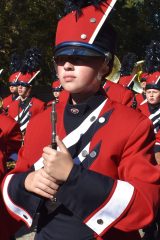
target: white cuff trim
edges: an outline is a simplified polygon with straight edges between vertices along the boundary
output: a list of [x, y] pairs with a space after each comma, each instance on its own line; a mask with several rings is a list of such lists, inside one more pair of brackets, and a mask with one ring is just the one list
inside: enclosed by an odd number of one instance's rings
[[32, 225], [32, 221], [33, 221], [30, 215], [24, 210], [13, 203], [10, 198], [8, 194], [8, 186], [11, 179], [14, 175], [15, 174], [11, 174], [7, 176], [4, 183], [3, 193], [3, 197], [6, 205], [10, 211], [14, 213], [16, 215], [30, 227]]
[[95, 232], [100, 235], [103, 231], [113, 223], [116, 219], [120, 217], [121, 214], [125, 211], [129, 204], [132, 198], [134, 191], [134, 187], [130, 184], [127, 182], [122, 181], [118, 180], [116, 188], [111, 198], [107, 204], [100, 209], [97, 213], [86, 222], [86, 225], [92, 229]]

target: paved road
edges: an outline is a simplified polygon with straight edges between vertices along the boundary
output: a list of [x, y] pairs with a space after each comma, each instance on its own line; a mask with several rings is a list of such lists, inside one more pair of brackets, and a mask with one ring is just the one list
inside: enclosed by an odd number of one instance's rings
[[27, 227], [23, 227], [17, 232], [16, 236], [16, 240], [34, 240], [35, 233], [34, 232], [30, 232]]
[[34, 240], [34, 235], [36, 234], [32, 233], [29, 233], [31, 234], [24, 235], [20, 237], [16, 238], [16, 240]]

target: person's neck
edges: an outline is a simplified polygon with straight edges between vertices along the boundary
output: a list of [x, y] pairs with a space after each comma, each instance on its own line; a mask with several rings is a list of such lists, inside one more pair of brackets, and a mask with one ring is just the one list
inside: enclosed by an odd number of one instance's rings
[[149, 102], [149, 108], [151, 112], [153, 112], [157, 111], [160, 107], [160, 103], [154, 104], [150, 104]]
[[71, 96], [71, 100], [73, 105], [79, 104], [84, 102], [92, 96], [99, 90], [99, 85], [98, 87], [94, 89], [94, 91], [85, 92], [81, 93], [72, 93]]
[[23, 102], [24, 101], [28, 98], [28, 96], [24, 97], [20, 96], [20, 100]]

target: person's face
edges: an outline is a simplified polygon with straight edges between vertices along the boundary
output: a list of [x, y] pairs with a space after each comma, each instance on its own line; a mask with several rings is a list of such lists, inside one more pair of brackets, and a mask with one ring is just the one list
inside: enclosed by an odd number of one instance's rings
[[148, 103], [149, 103], [153, 105], [160, 103], [160, 90], [154, 89], [147, 89], [146, 92], [146, 96]]
[[146, 85], [146, 82], [144, 81], [143, 80], [140, 84], [140, 86], [143, 88], [141, 89], [145, 89]]
[[18, 88], [18, 93], [20, 97], [25, 98], [29, 96], [31, 88], [29, 87], [27, 87], [19, 85]]
[[60, 81], [63, 88], [71, 93], [84, 93], [95, 92], [98, 88], [100, 84], [101, 80], [102, 74], [100, 70], [104, 62], [103, 58], [90, 57], [70, 56], [62, 56], [57, 58], [56, 59], [58, 76]]
[[17, 86], [10, 86], [9, 88], [11, 93], [14, 94], [12, 93], [17, 93], [18, 90]]
[[54, 91], [53, 94], [55, 98], [58, 98], [60, 94], [60, 92], [56, 91]]

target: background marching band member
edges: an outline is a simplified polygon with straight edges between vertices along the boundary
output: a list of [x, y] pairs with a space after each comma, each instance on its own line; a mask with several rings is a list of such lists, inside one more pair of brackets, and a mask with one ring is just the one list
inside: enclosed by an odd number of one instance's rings
[[[144, 114], [152, 121], [156, 140], [154, 149], [155, 157], [157, 164], [160, 164], [160, 119], [160, 66], [160, 42], [158, 41], [152, 41], [148, 47], [147, 45], [145, 60], [144, 68], [146, 72], [144, 77], [146, 78], [146, 82], [145, 91], [146, 101], [143, 100], [140, 105], [139, 103], [138, 109]], [[158, 239], [158, 233], [160, 236], [160, 229], [158, 229], [160, 224], [159, 225], [160, 214], [157, 215], [157, 220], [153, 221], [151, 225], [144, 229], [145, 234], [144, 236], [144, 240], [150, 240]]]
[[11, 103], [18, 99], [18, 90], [17, 81], [20, 74], [19, 69], [20, 71], [21, 64], [21, 60], [19, 55], [17, 54], [13, 54], [11, 57], [10, 68], [10, 72], [12, 73], [9, 78], [8, 80], [9, 82], [9, 89], [11, 94], [8, 96], [4, 98], [3, 99], [3, 108], [6, 112], [7, 113]]
[[150, 44], [146, 47], [146, 50], [145, 54], [144, 63], [142, 69], [143, 71], [141, 75], [140, 76], [140, 80], [143, 90], [143, 92], [139, 94], [136, 95], [137, 109], [141, 109], [141, 105], [143, 109], [143, 104], [146, 104], [147, 101], [146, 96], [145, 90], [147, 78], [149, 77], [150, 79], [151, 74], [157, 72], [157, 73], [160, 72], [160, 42], [152, 40]]
[[27, 50], [25, 55], [24, 63], [21, 68], [21, 71], [17, 81], [18, 90], [19, 100], [11, 104], [9, 109], [8, 111], [8, 115], [9, 115], [13, 118], [20, 124], [20, 128], [23, 133], [25, 133], [26, 128], [29, 121], [31, 117], [35, 116], [38, 113], [44, 110], [45, 103], [42, 101], [32, 96], [31, 91], [33, 82], [34, 82], [37, 75], [39, 74], [40, 70], [40, 65], [39, 60], [40, 62], [40, 56], [37, 56], [39, 53], [37, 49], [36, 48], [32, 48], [28, 50]]
[[124, 87], [129, 89], [132, 90], [133, 90], [134, 82], [136, 75], [137, 74], [133, 72], [135, 66], [135, 62], [136, 64], [138, 58], [137, 58], [136, 54], [132, 52], [128, 52], [127, 54], [123, 56], [120, 72], [121, 74], [120, 73], [120, 78], [118, 82], [120, 84]]
[[[87, 6], [81, 1], [75, 2], [65, 1], [71, 12], [60, 20], [57, 29], [54, 56], [60, 82], [65, 90], [69, 92], [69, 98], [65, 105], [58, 103], [57, 110], [57, 140], [58, 150], [47, 145], [55, 145], [55, 130], [51, 123], [51, 107], [34, 117], [30, 122], [27, 128], [24, 145], [21, 149], [16, 167], [3, 181], [3, 197], [8, 210], [13, 217], [24, 222], [31, 227], [36, 212], [40, 212], [37, 232], [35, 239], [57, 240], [108, 239], [136, 240], [141, 238], [137, 230], [147, 225], [154, 219], [159, 201], [159, 184], [160, 178], [159, 169], [153, 165], [154, 159], [153, 153], [154, 137], [150, 120], [142, 114], [121, 104], [110, 101], [101, 85], [102, 79], [109, 73], [112, 66], [115, 49], [115, 32], [113, 28], [108, 22], [108, 15], [116, 1], [93, 1], [94, 6], [90, 5], [92, 1], [86, 2]], [[78, 5], [78, 11], [75, 10]]]
[[[22, 142], [22, 135], [20, 130], [19, 125], [15, 120], [10, 117], [3, 114], [0, 114], [0, 182], [1, 184], [3, 178], [7, 172], [13, 168], [15, 162], [12, 159], [12, 163], [9, 164], [9, 158], [11, 161], [11, 158], [17, 154], [21, 146]], [[0, 233], [0, 239], [7, 240], [11, 240], [11, 238], [14, 233], [18, 228], [18, 224], [14, 219], [10, 217], [3, 202], [2, 195], [0, 192], [0, 224], [1, 228]]]
[[[159, 122], [160, 116], [160, 72], [156, 72], [152, 74], [149, 74], [146, 83], [146, 89], [145, 87], [146, 94], [146, 98], [147, 102], [139, 106], [139, 110], [151, 120], [153, 124], [155, 136], [157, 135], [157, 134], [160, 130], [160, 120]], [[160, 161], [160, 157], [157, 156], [159, 156], [160, 152], [160, 148], [158, 142], [160, 141], [157, 141], [155, 146], [155, 150], [157, 161], [158, 162]], [[159, 137], [158, 138], [159, 140]], [[159, 151], [159, 154], [158, 153]]]

